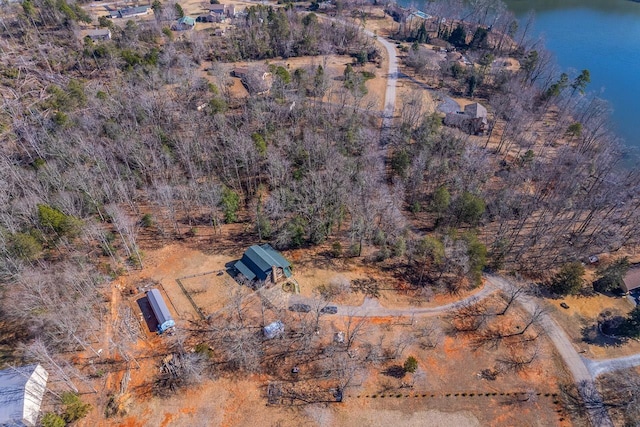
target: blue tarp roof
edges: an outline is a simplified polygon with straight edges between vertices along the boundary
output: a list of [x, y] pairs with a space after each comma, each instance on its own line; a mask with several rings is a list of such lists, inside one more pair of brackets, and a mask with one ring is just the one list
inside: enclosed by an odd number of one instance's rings
[[251, 246], [244, 254], [240, 261], [236, 262], [235, 267], [237, 270], [250, 280], [257, 278], [264, 281], [270, 273], [273, 266], [282, 268], [286, 277], [291, 277], [291, 264], [278, 252], [269, 245], [265, 244], [261, 246], [257, 245]]

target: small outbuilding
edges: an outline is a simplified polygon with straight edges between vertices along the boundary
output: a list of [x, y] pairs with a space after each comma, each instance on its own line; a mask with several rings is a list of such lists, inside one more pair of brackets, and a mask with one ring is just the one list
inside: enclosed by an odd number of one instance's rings
[[111, 31], [108, 29], [93, 29], [95, 30], [91, 30], [87, 31], [85, 36], [90, 38], [91, 40], [96, 41], [110, 40], [112, 36]]
[[15, 368], [11, 368], [0, 371], [0, 426], [23, 426], [32, 427], [37, 425], [37, 421], [40, 413], [40, 409], [45, 391], [48, 378], [48, 373], [42, 366], [37, 364]]
[[254, 245], [247, 249], [240, 260], [235, 263], [234, 266], [238, 272], [251, 281], [261, 281], [267, 283], [277, 283], [284, 278], [288, 278], [292, 276], [291, 265], [282, 255], [268, 244], [262, 245]]
[[169, 310], [159, 290], [154, 288], [147, 292], [146, 296], [158, 323], [157, 332], [161, 334], [170, 328], [175, 326], [175, 322], [171, 315]]
[[239, 78], [242, 79], [246, 78], [250, 70], [246, 67], [237, 67], [233, 69], [231, 73], [233, 77]]
[[622, 287], [624, 292], [627, 293], [635, 289], [640, 288], [640, 266], [635, 266], [637, 267], [630, 268], [625, 275], [623, 279], [623, 283]]

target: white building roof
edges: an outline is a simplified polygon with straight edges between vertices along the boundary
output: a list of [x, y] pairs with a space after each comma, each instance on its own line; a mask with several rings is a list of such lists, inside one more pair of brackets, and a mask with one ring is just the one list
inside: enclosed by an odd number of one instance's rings
[[25, 426], [32, 427], [36, 425], [48, 377], [48, 372], [39, 364], [37, 365], [30, 365], [17, 368], [11, 368], [0, 371], [0, 426]]

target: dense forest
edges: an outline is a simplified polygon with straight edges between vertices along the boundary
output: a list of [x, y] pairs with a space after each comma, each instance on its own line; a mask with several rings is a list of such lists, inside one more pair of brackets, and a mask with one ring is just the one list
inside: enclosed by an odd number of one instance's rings
[[[587, 75], [560, 74], [540, 47], [500, 14], [505, 30], [497, 38], [475, 33], [504, 9], [489, 9], [484, 15], [441, 3], [437, 16], [468, 20], [451, 29], [403, 28], [397, 37], [415, 44], [405, 54], [406, 63], [415, 73], [451, 87], [452, 92], [484, 97], [492, 113], [493, 136], [473, 137], [443, 127], [438, 114], [424, 114], [419, 98], [403, 100], [395, 125], [381, 139], [379, 117], [361, 84], [362, 72], [345, 77], [345, 84], [334, 88], [321, 66], [274, 70], [274, 84], [270, 94], [235, 100], [229, 90], [231, 61], [309, 55], [344, 54], [354, 56], [354, 63], [380, 60], [377, 46], [357, 27], [289, 9], [254, 6], [223, 39], [195, 31], [190, 37], [175, 37], [164, 21], [128, 22], [121, 27], [101, 21], [112, 29], [113, 40], [98, 42], [77, 38], [78, 24], [91, 19], [80, 6], [63, 1], [27, 0], [1, 6], [0, 77], [3, 108], [0, 114], [0, 264], [3, 323], [12, 333], [3, 343], [21, 342], [20, 354], [63, 363], [54, 355], [96, 341], [105, 309], [103, 288], [115, 276], [145, 264], [139, 234], [154, 236], [151, 246], [187, 237], [194, 226], [208, 225], [220, 231], [227, 223], [243, 222], [255, 237], [282, 249], [330, 244], [338, 256], [362, 256], [364, 247], [375, 247], [375, 255], [366, 259], [399, 269], [417, 286], [455, 291], [479, 283], [484, 268], [501, 269], [536, 275], [590, 255], [637, 245], [640, 208], [638, 172], [623, 168], [615, 136], [608, 129], [607, 106], [586, 92]], [[452, 63], [432, 64], [432, 52], [420, 46], [425, 31], [437, 34], [466, 49], [468, 57], [488, 65], [468, 71]], [[490, 65], [498, 55], [518, 58], [520, 70], [508, 71]]]

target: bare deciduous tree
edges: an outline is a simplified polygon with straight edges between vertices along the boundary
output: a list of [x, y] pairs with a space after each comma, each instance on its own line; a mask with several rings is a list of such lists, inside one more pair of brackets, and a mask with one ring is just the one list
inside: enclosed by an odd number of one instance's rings
[[463, 304], [452, 313], [449, 317], [451, 325], [456, 332], [472, 332], [477, 331], [485, 324], [488, 315], [487, 308], [484, 302], [480, 301], [476, 298], [472, 298]]
[[512, 346], [508, 351], [508, 353], [498, 359], [498, 362], [504, 371], [519, 372], [526, 370], [538, 357], [539, 353], [539, 349], [536, 345], [533, 349], [519, 348], [520, 346]]

